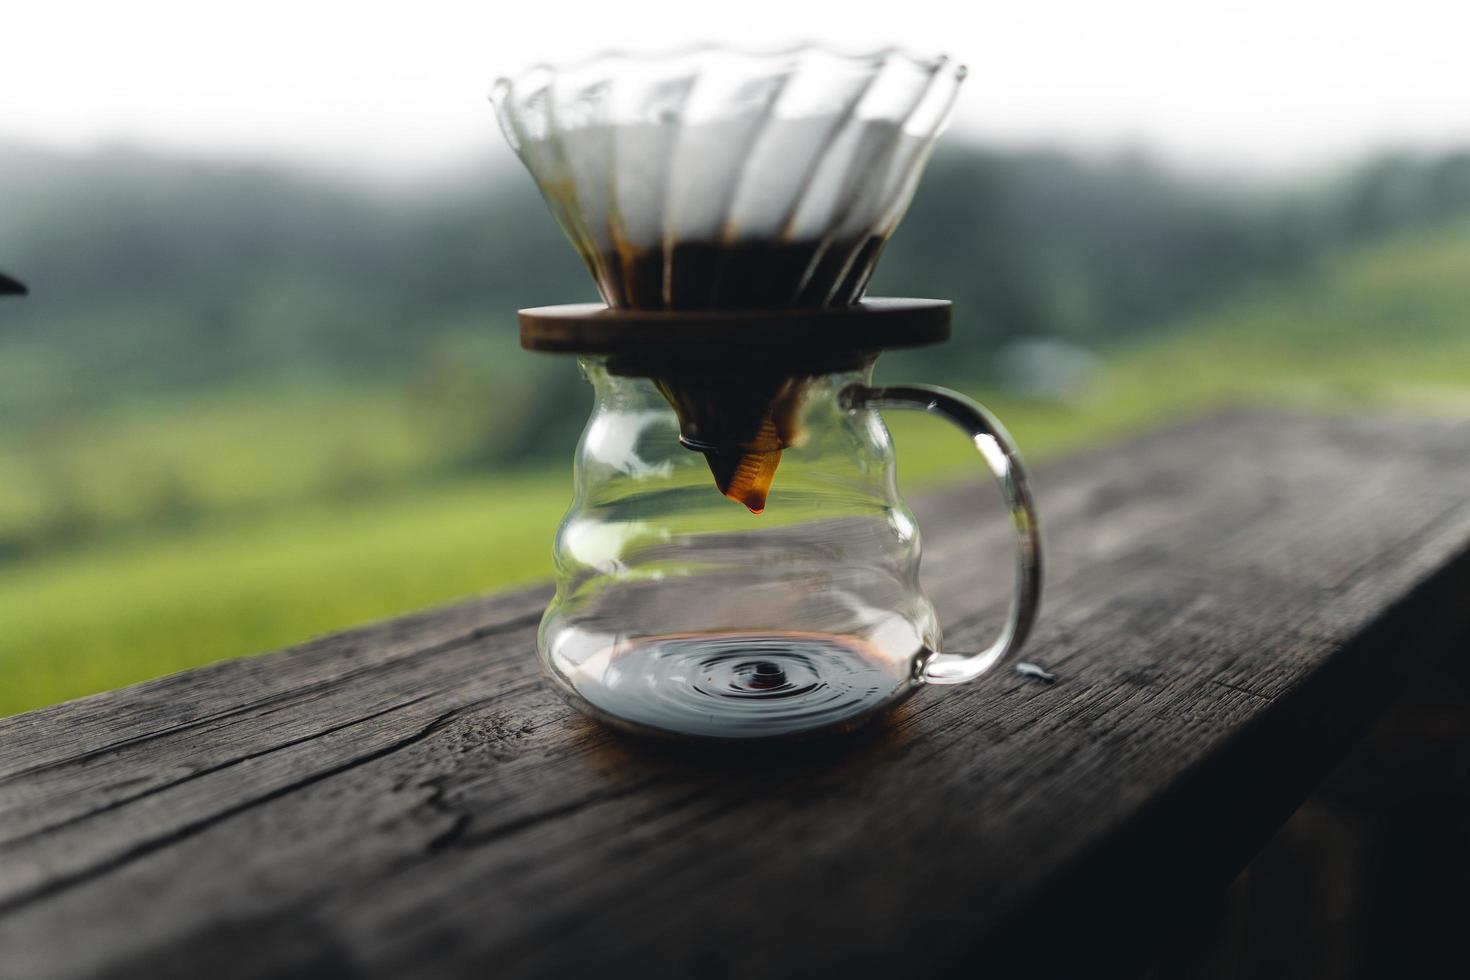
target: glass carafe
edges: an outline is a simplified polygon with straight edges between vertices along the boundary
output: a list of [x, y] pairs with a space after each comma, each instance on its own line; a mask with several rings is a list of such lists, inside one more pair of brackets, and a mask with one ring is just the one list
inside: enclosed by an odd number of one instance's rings
[[[578, 363], [597, 394], [576, 454], [575, 497], [555, 539], [557, 590], [539, 629], [539, 653], [550, 676], [580, 707], [605, 720], [644, 732], [714, 738], [786, 736], [851, 728], [897, 704], [924, 683], [952, 684], [977, 677], [1023, 643], [1036, 612], [1040, 586], [1039, 535], [1023, 471], [1008, 435], [982, 407], [958, 394], [933, 387], [873, 388], [871, 354], [839, 369], [804, 375], [792, 414], [793, 435], [764, 513], [754, 514], [712, 492], [706, 461], [681, 436], [681, 420], [653, 378], [618, 373], [617, 358], [583, 356]], [[1003, 633], [990, 648], [971, 654], [945, 653], [936, 612], [919, 585], [920, 529], [896, 489], [894, 448], [878, 408], [908, 408], [938, 413], [964, 430], [998, 480], [1016, 525], [1018, 549], [1015, 593]]]

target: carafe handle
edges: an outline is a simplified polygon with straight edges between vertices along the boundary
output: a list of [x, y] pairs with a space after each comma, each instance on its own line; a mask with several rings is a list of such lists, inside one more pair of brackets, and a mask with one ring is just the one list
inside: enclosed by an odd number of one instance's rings
[[956, 392], [937, 386], [919, 385], [880, 387], [852, 385], [842, 391], [842, 404], [849, 410], [895, 408], [923, 411], [944, 418], [967, 433], [998, 482], [1017, 534], [1017, 556], [1014, 589], [1005, 626], [996, 641], [984, 650], [970, 654], [935, 653], [924, 668], [924, 681], [935, 684], [955, 684], [973, 680], [1022, 647], [1038, 614], [1042, 583], [1042, 559], [1039, 526], [1026, 472], [1014, 442], [999, 421], [980, 404]]

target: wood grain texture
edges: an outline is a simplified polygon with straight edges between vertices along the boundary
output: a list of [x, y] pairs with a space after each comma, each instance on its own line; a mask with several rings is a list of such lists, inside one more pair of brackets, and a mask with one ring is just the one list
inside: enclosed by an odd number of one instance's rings
[[[716, 754], [631, 740], [579, 719], [540, 678], [531, 648], [545, 589], [479, 600], [0, 721], [0, 977], [181, 976], [706, 976], [953, 975], [1084, 966], [1094, 974], [1146, 959], [1175, 907], [1228, 880], [1422, 660], [1470, 620], [1470, 425], [1414, 420], [1341, 419], [1229, 413], [1041, 467], [1035, 476], [1052, 564], [1045, 611], [1027, 656], [1058, 674], [1053, 685], [1004, 672], [967, 687], [921, 691], [885, 727], [848, 740], [772, 751]], [[996, 627], [1009, 587], [1010, 547], [999, 505], [978, 483], [915, 502], [926, 537], [925, 577], [955, 649], [980, 642]]]

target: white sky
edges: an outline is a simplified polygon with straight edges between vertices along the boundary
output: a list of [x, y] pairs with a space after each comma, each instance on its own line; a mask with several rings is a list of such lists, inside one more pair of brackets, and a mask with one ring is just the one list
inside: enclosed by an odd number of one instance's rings
[[78, 148], [118, 140], [187, 152], [288, 160], [409, 179], [489, 154], [507, 156], [485, 97], [493, 77], [535, 61], [573, 58], [606, 47], [657, 48], [710, 39], [767, 47], [813, 37], [855, 49], [896, 42], [922, 52], [946, 51], [972, 69], [955, 118], [956, 129], [996, 143], [1056, 142], [1099, 149], [1139, 143], [1186, 162], [1234, 170], [1293, 171], [1379, 144], [1433, 145], [1470, 140], [1470, 0], [1235, 0], [1135, 0], [967, 2], [963, 0], [891, 0], [881, 3], [775, 0], [586, 3], [569, 0], [429, 0], [380, 5], [360, 0], [260, 0], [248, 4], [181, 0], [0, 0], [0, 137]]

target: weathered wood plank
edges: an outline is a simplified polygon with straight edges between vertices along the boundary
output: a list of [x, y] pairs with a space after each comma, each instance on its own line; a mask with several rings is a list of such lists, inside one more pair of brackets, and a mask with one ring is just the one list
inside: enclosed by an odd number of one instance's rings
[[[847, 741], [776, 752], [716, 755], [631, 741], [579, 719], [541, 682], [530, 650], [544, 589], [474, 602], [0, 721], [0, 977], [219, 975], [762, 975], [968, 972], [1010, 961], [1091, 961], [1127, 946], [1146, 950], [1159, 914], [1194, 890], [1226, 880], [1423, 656], [1470, 619], [1470, 427], [1453, 423], [1230, 414], [1045, 466], [1036, 474], [1052, 563], [1046, 610], [1030, 655], [1059, 674], [1053, 686], [1007, 674], [965, 688], [924, 691], [885, 728]], [[932, 495], [917, 507], [926, 535], [926, 576], [954, 646], [980, 642], [1004, 604], [1010, 553], [1000, 518], [976, 527], [974, 489]]]

